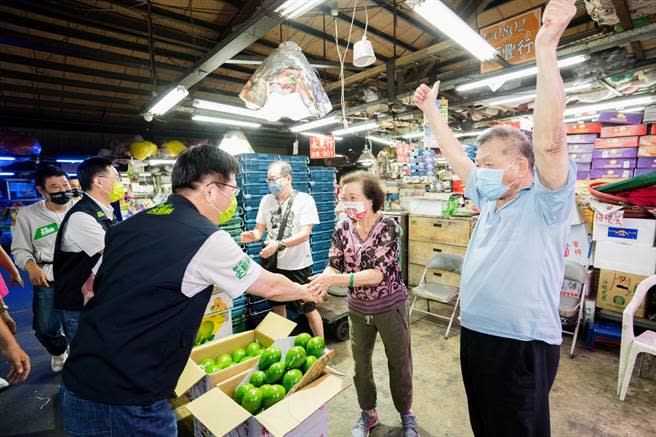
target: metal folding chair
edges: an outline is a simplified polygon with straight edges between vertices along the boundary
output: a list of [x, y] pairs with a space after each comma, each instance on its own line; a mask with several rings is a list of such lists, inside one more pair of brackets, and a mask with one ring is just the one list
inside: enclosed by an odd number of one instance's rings
[[582, 324], [585, 304], [585, 298], [587, 294], [590, 280], [588, 271], [585, 266], [579, 263], [571, 261], [566, 261], [564, 279], [576, 282], [582, 284], [582, 289], [579, 297], [577, 298], [570, 296], [560, 296], [559, 313], [561, 317], [569, 319], [578, 313], [574, 331], [569, 331], [563, 330], [563, 334], [572, 335], [573, 338], [569, 356], [573, 358], [579, 331]]
[[[429, 269], [437, 269], [448, 272], [460, 274], [462, 269], [463, 257], [459, 255], [444, 253], [437, 253], [431, 257], [426, 265], [421, 279], [417, 287], [412, 289], [414, 297], [410, 312], [410, 316], [415, 311], [450, 321], [443, 338], [447, 339], [456, 314], [460, 299], [459, 287], [454, 287], [436, 283], [430, 283], [426, 282], [426, 276]], [[435, 301], [440, 303], [454, 306], [451, 316], [449, 317], [430, 312], [430, 301]], [[428, 311], [421, 310], [416, 308], [416, 303], [418, 298], [423, 298], [427, 300], [427, 307]]]

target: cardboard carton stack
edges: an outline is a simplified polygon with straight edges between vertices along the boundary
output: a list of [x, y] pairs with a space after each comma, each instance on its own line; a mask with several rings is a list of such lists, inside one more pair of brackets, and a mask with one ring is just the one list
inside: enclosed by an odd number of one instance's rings
[[[656, 234], [656, 220], [652, 219], [625, 218], [619, 224], [605, 224], [597, 221], [594, 226], [593, 239], [595, 243], [594, 266], [600, 269], [599, 284], [597, 291], [597, 307], [621, 313], [630, 301], [639, 283], [648, 276], [656, 273], [656, 250], [654, 246]], [[646, 317], [648, 297], [636, 312], [636, 317]]]
[[626, 178], [637, 176], [656, 170], [656, 124], [649, 125], [643, 122], [643, 113], [631, 114], [617, 112], [601, 112], [599, 122], [571, 124], [566, 125], [567, 131], [568, 149], [571, 159], [575, 161], [577, 166], [577, 179]]
[[577, 180], [585, 180], [590, 178], [591, 166], [594, 148], [594, 143], [597, 139], [602, 128], [601, 123], [580, 123], [578, 124], [570, 124], [566, 125], [568, 148], [568, 152], [571, 160], [575, 161], [577, 168]]

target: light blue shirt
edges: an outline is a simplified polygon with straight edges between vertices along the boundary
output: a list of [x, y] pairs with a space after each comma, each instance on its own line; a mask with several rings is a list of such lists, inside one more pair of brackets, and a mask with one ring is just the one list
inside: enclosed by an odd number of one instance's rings
[[564, 253], [570, 228], [570, 219], [575, 203], [575, 164], [570, 161], [567, 185], [560, 190], [552, 191], [541, 184], [537, 170], [534, 184], [520, 192], [512, 201], [495, 211], [497, 201], [491, 201], [484, 198], [476, 188], [477, 174], [474, 170], [467, 183], [466, 196], [472, 200], [480, 210], [480, 217], [472, 235], [464, 261], [461, 280], [461, 325], [471, 330], [491, 335], [524, 341], [539, 340], [556, 346], [562, 343], [562, 329], [558, 308], [560, 292], [564, 276]]

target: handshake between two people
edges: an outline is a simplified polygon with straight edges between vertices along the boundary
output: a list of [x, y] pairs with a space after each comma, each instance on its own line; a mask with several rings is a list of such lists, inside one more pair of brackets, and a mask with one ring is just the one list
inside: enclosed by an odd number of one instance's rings
[[324, 299], [327, 294], [330, 287], [337, 284], [335, 281], [338, 275], [328, 272], [325, 272], [309, 277], [310, 283], [303, 285], [305, 286], [310, 297], [306, 300], [319, 304], [323, 303]]

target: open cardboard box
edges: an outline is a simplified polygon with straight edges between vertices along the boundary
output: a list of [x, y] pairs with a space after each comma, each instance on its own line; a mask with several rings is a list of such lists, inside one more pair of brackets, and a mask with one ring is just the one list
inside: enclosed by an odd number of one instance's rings
[[189, 398], [194, 399], [207, 392], [220, 382], [253, 368], [259, 360], [259, 355], [235, 365], [208, 376], [198, 363], [207, 357], [213, 359], [222, 354], [230, 354], [239, 347], [246, 348], [248, 344], [258, 339], [263, 347], [267, 347], [273, 344], [275, 340], [286, 337], [292, 332], [297, 324], [270, 312], [255, 329], [227, 337], [211, 343], [198, 346], [192, 349], [190, 356], [174, 390], [175, 396], [181, 396], [189, 391]]
[[254, 437], [265, 436], [281, 437], [286, 436], [304, 437], [318, 435], [327, 435], [327, 408], [325, 404], [344, 390], [350, 385], [342, 375], [330, 368], [313, 366], [312, 371], [322, 368], [319, 377], [296, 391], [292, 390], [284, 399], [256, 416], [250, 414], [232, 399], [234, 392], [249, 372], [244, 372], [224, 381], [210, 391], [188, 404], [188, 409], [194, 417], [195, 437], [228, 436]]
[[[322, 375], [324, 370], [335, 355], [334, 351], [326, 349], [322, 355], [292, 388], [286, 395], [287, 397], [317, 379]], [[280, 359], [284, 362], [288, 351], [294, 346], [295, 337], [286, 337], [274, 341], [273, 345], [280, 347], [282, 358]], [[250, 380], [250, 378], [255, 371], [259, 370], [257, 366], [253, 366], [249, 371], [245, 372], [245, 375], [237, 386], [245, 384]]]

